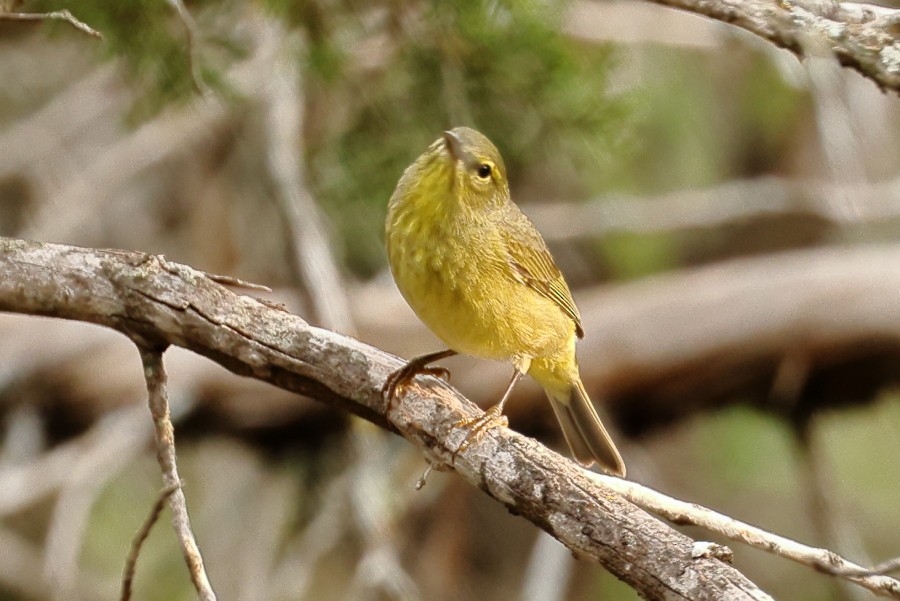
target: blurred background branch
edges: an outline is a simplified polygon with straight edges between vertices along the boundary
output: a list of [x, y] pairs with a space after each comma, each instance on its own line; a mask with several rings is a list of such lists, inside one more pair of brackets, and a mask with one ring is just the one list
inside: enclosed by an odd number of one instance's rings
[[900, 24], [900, 11], [872, 4], [815, 0], [781, 0], [772, 2], [765, 0], [720, 0], [712, 2], [693, 0], [650, 0], [659, 4], [675, 7], [738, 26], [802, 57], [808, 54], [811, 39], [843, 65], [854, 69], [872, 80], [884, 91], [900, 92], [900, 42], [897, 37], [897, 29]]

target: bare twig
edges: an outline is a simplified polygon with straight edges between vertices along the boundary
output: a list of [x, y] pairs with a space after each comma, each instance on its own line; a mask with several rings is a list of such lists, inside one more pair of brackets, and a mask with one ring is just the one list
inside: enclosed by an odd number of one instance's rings
[[188, 50], [188, 60], [192, 78], [196, 91], [205, 96], [210, 96], [212, 92], [203, 78], [199, 63], [198, 53], [198, 45], [197, 40], [198, 36], [196, 23], [182, 0], [166, 0], [173, 8], [177, 13], [184, 27], [185, 31]]
[[[115, 328], [146, 344], [179, 344], [216, 360], [236, 372], [262, 379], [341, 407], [398, 432], [417, 445], [432, 463], [445, 466], [463, 434], [451, 425], [472, 414], [471, 405], [435, 379], [417, 380], [387, 415], [380, 390], [385, 377], [401, 363], [360, 342], [310, 326], [294, 316], [232, 293], [190, 268], [135, 253], [90, 250], [0, 238], [0, 269], [8, 276], [0, 281], [0, 309], [89, 321]], [[595, 559], [649, 598], [702, 596], [744, 598], [768, 598], [736, 572], [712, 558], [696, 555], [694, 542], [649, 519], [611, 491], [615, 482], [593, 478], [532, 440], [499, 428], [457, 457], [456, 472], [517, 513], [539, 525], [578, 554]], [[827, 265], [849, 260], [855, 273], [874, 267], [879, 286], [894, 276], [900, 264], [892, 258], [898, 250], [884, 247], [872, 250], [843, 251], [845, 257], [830, 256]], [[897, 331], [896, 287], [892, 293], [881, 294], [877, 322], [852, 317], [849, 309], [843, 313], [839, 328], [829, 335], [845, 335], [847, 328], [875, 329], [884, 337]], [[824, 550], [812, 550], [782, 537], [776, 542], [818, 569], [864, 569]], [[900, 598], [900, 583], [885, 576], [855, 576], [848, 579], [883, 595]], [[703, 515], [745, 538], [758, 540], [757, 533], [726, 517], [704, 509]], [[806, 307], [807, 336], [826, 335], [839, 324], [817, 324]], [[863, 291], [875, 281], [863, 277], [858, 283]], [[685, 519], [677, 505], [671, 511], [678, 521]], [[752, 270], [744, 267], [743, 277], [752, 279]], [[834, 276], [833, 267], [825, 267], [823, 275]], [[807, 265], [808, 278], [820, 277]]]
[[175, 488], [169, 499], [173, 517], [173, 524], [184, 554], [194, 586], [201, 601], [215, 601], [216, 597], [213, 591], [204, 567], [202, 558], [191, 528], [186, 503], [177, 469], [174, 439], [174, 431], [170, 417], [167, 388], [167, 378], [163, 365], [161, 351], [141, 348], [141, 355], [148, 392], [148, 401], [156, 432], [157, 458], [163, 473], [163, 479], [166, 486]]
[[142, 547], [152, 528], [158, 519], [166, 502], [173, 493], [180, 488], [180, 485], [171, 485], [164, 488], [159, 494], [150, 512], [133, 539], [123, 572], [121, 595], [120, 596], [121, 601], [129, 601], [132, 593], [132, 587], [138, 558]]
[[843, 65], [854, 69], [873, 81], [882, 89], [900, 93], [900, 42], [895, 29], [900, 21], [900, 11], [869, 4], [815, 0], [648, 0], [660, 4], [675, 7], [740, 27], [800, 56], [804, 56], [808, 46], [804, 41], [814, 36]]
[[815, 569], [850, 581], [882, 596], [900, 599], [900, 582], [876, 572], [881, 566], [868, 570], [826, 549], [814, 548], [737, 520], [696, 504], [678, 500], [637, 483], [586, 471], [589, 478], [618, 492], [638, 506], [678, 524], [688, 524], [701, 527], [731, 539], [811, 567]]
[[59, 20], [67, 22], [77, 29], [94, 37], [103, 38], [102, 34], [89, 26], [72, 15], [68, 9], [63, 10], [41, 13], [0, 12], [0, 20], [19, 21], [30, 21]]
[[272, 292], [272, 289], [267, 286], [246, 281], [232, 276], [207, 273], [205, 274], [213, 281], [226, 286], [262, 292]]
[[848, 569], [841, 571], [836, 570], [839, 574], [847, 576], [885, 575], [896, 571], [900, 571], [900, 556], [880, 563], [874, 566], [870, 569], [862, 569], [860, 570]]
[[900, 557], [896, 557], [877, 564], [870, 568], [857, 568], [832, 566], [831, 573], [842, 577], [859, 576], [886, 576], [892, 572], [900, 571]]

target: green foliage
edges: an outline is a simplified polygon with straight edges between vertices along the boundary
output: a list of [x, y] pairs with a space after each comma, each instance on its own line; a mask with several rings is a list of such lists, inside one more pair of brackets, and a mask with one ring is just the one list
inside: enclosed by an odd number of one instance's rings
[[750, 482], [760, 483], [764, 482], [773, 489], [792, 485], [795, 479], [793, 472], [794, 466], [791, 461], [793, 440], [786, 422], [746, 406], [735, 405], [719, 412], [710, 417], [697, 439], [697, 457], [705, 463], [708, 471], [716, 474], [723, 487], [738, 489]]
[[740, 113], [739, 121], [743, 126], [742, 136], [744, 143], [737, 146], [744, 152], [743, 162], [748, 170], [766, 172], [777, 168], [785, 153], [796, 140], [798, 117], [804, 111], [812, 112], [811, 107], [802, 101], [804, 94], [800, 89], [789, 86], [768, 57], [761, 53], [754, 57], [745, 76], [741, 78], [737, 106]]
[[607, 236], [598, 241], [597, 246], [612, 270], [615, 277], [623, 279], [636, 278], [654, 273], [663, 270], [677, 267], [680, 253], [674, 236], [665, 233], [641, 235], [630, 233], [622, 232]]
[[[610, 50], [593, 45], [583, 45], [561, 33], [564, 3], [523, 0], [463, 0], [456, 2], [285, 0], [266, 0], [265, 5], [278, 20], [301, 31], [306, 44], [297, 66], [305, 71], [303, 90], [307, 106], [306, 134], [310, 185], [337, 227], [350, 268], [367, 275], [383, 267], [382, 231], [385, 205], [402, 170], [444, 129], [467, 124], [486, 132], [503, 152], [513, 183], [513, 198], [521, 202], [536, 197], [583, 198], [616, 175], [615, 154], [627, 108], [625, 102], [607, 95], [607, 77], [612, 64]], [[68, 9], [105, 35], [93, 47], [128, 64], [124, 72], [138, 92], [130, 117], [133, 122], [149, 119], [166, 105], [184, 102], [196, 94], [186, 30], [176, 10], [166, 1], [36, 0], [28, 10]], [[228, 90], [220, 73], [240, 54], [241, 3], [200, 0], [187, 5], [198, 26], [194, 55], [204, 83], [219, 92]]]
[[[197, 90], [192, 73], [190, 54], [185, 27], [174, 8], [168, 2], [156, 0], [129, 0], [125, 2], [111, 2], [104, 0], [40, 0], [28, 6], [31, 11], [47, 11], [67, 8], [78, 18], [103, 34], [104, 39], [93, 46], [108, 57], [124, 60], [129, 67], [124, 71], [139, 91], [131, 116], [133, 121], [141, 121], [151, 117], [167, 105], [187, 101]], [[224, 89], [217, 69], [207, 62], [212, 46], [228, 49], [228, 45], [217, 39], [206, 29], [194, 42], [199, 51], [196, 66], [207, 86], [220, 91]], [[197, 14], [209, 3], [218, 13], [231, 3], [191, 2], [190, 10]], [[70, 27], [61, 23], [55, 23], [55, 28]]]
[[336, 7], [325, 2], [272, 0], [270, 8], [303, 28], [308, 42], [306, 87], [310, 108], [309, 142], [310, 178], [316, 193], [342, 229], [350, 266], [366, 274], [382, 266], [381, 234], [386, 203], [403, 169], [442, 131], [456, 125], [471, 125], [487, 133], [503, 152], [517, 201], [524, 198], [517, 190], [571, 197], [583, 197], [614, 170], [602, 168], [611, 164], [626, 103], [610, 99], [605, 89], [611, 62], [609, 50], [579, 46], [560, 32], [561, 4], [522, 1], [388, 2], [374, 11], [371, 4]]

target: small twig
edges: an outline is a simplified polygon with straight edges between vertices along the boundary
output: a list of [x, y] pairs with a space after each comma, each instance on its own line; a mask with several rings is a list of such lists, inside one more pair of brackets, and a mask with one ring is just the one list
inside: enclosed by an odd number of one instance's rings
[[204, 96], [211, 96], [212, 92], [202, 76], [197, 58], [197, 28], [196, 23], [182, 0], [166, 0], [174, 8], [183, 24], [185, 30], [188, 52], [188, 60], [194, 85], [197, 92]]
[[129, 601], [132, 593], [132, 587], [138, 558], [143, 544], [160, 515], [165, 503], [174, 492], [180, 488], [180, 484], [165, 487], [159, 494], [150, 512], [132, 541], [130, 551], [127, 557], [122, 580], [121, 601]]
[[585, 470], [590, 478], [618, 492], [634, 504], [677, 524], [698, 526], [731, 539], [811, 567], [817, 570], [837, 577], [844, 578], [879, 595], [900, 599], [900, 582], [883, 574], [900, 567], [900, 558], [885, 563], [868, 570], [826, 549], [810, 547], [782, 536], [772, 533], [693, 503], [688, 503], [668, 496], [638, 483], [599, 474]]
[[74, 17], [68, 9], [63, 10], [41, 13], [0, 12], [0, 20], [25, 21], [61, 20], [67, 22], [77, 29], [92, 36], [99, 38], [103, 37], [101, 33]]
[[265, 292], [272, 292], [271, 288], [267, 286], [250, 282], [231, 276], [215, 274], [204, 272], [204, 275], [213, 281], [222, 285], [235, 288], [241, 288], [249, 290]]
[[870, 569], [862, 569], [858, 570], [854, 569], [836, 570], [837, 573], [842, 576], [863, 576], [886, 575], [895, 571], [900, 571], [900, 557], [897, 557], [890, 560], [885, 561], [874, 566]]
[[897, 557], [878, 564], [871, 569], [872, 574], [876, 574], [885, 575], [892, 572], [900, 571], [900, 557]]
[[217, 601], [205, 570], [202, 557], [191, 528], [184, 495], [180, 487], [180, 479], [177, 469], [173, 427], [170, 417], [167, 390], [167, 379], [162, 360], [162, 350], [140, 349], [148, 391], [148, 401], [154, 424], [156, 436], [157, 458], [163, 473], [163, 480], [167, 487], [177, 487], [170, 497], [170, 506], [173, 516], [173, 524], [181, 546], [195, 588], [201, 601]]

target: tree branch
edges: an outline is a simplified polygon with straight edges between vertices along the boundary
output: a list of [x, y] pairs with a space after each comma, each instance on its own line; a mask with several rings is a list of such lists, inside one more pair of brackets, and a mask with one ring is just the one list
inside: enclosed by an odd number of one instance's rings
[[65, 21], [77, 29], [94, 37], [103, 38], [102, 34], [76, 18], [68, 9], [42, 13], [29, 13], [7, 12], [0, 11], [0, 20], [19, 21], [35, 21], [58, 20]]
[[674, 523], [695, 525], [728, 538], [814, 568], [823, 572], [846, 579], [882, 596], [900, 598], [900, 582], [883, 574], [893, 565], [890, 561], [868, 570], [826, 549], [810, 547], [745, 523], [702, 506], [678, 500], [636, 483], [590, 472], [590, 477], [612, 488], [637, 505]]
[[160, 493], [150, 512], [133, 539], [123, 572], [122, 585], [120, 601], [130, 601], [137, 562], [142, 547], [163, 509], [166, 502], [174, 492], [180, 489], [180, 484], [165, 487]]
[[199, 36], [198, 29], [195, 21], [182, 0], [167, 0], [168, 4], [174, 9], [182, 23], [185, 30], [187, 49], [187, 57], [195, 90], [203, 96], [208, 97], [212, 95], [212, 91], [206, 83], [203, 76], [200, 66], [198, 42]]
[[169, 497], [169, 502], [172, 513], [172, 523], [178, 537], [192, 581], [201, 601], [216, 601], [216, 597], [206, 573], [202, 557], [191, 527], [180, 479], [177, 468], [173, 426], [171, 420], [168, 399], [167, 378], [162, 359], [162, 350], [150, 350], [139, 345], [148, 392], [148, 404], [155, 425], [157, 457], [166, 487], [175, 489]]
[[[347, 410], [397, 432], [415, 444], [432, 464], [445, 470], [464, 433], [451, 425], [476, 413], [476, 407], [440, 381], [428, 378], [416, 381], [388, 415], [380, 391], [385, 377], [402, 363], [380, 350], [338, 334], [312, 327], [299, 318], [223, 288], [196, 270], [140, 253], [94, 250], [0, 238], [0, 310], [72, 319], [105, 325], [126, 334], [143, 348], [159, 348], [168, 344], [180, 345], [208, 357], [239, 374], [255, 377]], [[578, 555], [596, 561], [650, 599], [697, 598], [766, 599], [770, 598], [733, 567], [711, 558], [692, 558], [693, 542], [585, 475], [582, 469], [533, 440], [506, 429], [496, 429], [458, 456], [454, 469], [468, 481], [551, 534]]]
[[900, 94], [900, 39], [897, 34], [900, 27], [900, 11], [874, 5], [818, 0], [650, 0], [655, 3], [682, 9], [740, 27], [796, 54], [801, 58], [808, 54], [810, 48], [822, 47], [831, 52], [842, 65], [854, 69], [877, 84], [884, 91], [891, 90]]

